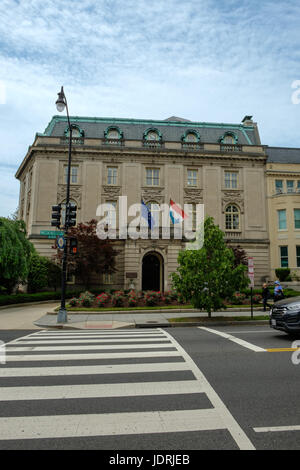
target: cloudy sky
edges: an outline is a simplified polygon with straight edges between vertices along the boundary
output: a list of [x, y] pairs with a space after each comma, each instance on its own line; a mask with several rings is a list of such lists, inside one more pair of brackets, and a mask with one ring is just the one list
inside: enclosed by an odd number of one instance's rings
[[239, 123], [245, 115], [251, 115], [258, 124], [263, 145], [300, 147], [300, 62], [300, 0], [155, 0], [1, 0], [0, 5], [0, 203], [0, 216], [8, 216], [17, 209], [19, 184], [14, 175], [36, 133], [43, 132], [52, 116], [57, 113], [55, 103], [60, 86], [64, 86], [71, 115], [163, 119], [173, 115], [196, 121]]

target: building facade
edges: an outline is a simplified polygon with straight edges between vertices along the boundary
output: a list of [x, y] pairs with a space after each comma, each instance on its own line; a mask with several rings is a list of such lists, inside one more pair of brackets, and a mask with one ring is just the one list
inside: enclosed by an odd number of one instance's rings
[[[77, 222], [85, 222], [96, 218], [97, 207], [106, 202], [119, 209], [119, 196], [127, 196], [128, 207], [142, 200], [155, 211], [156, 205], [169, 204], [171, 199], [183, 207], [185, 203], [204, 205], [204, 214], [213, 217], [215, 222], [222, 229], [229, 244], [243, 248], [249, 256], [253, 256], [255, 265], [255, 284], [259, 285], [270, 276], [270, 242], [268, 216], [267, 179], [267, 149], [261, 143], [257, 126], [248, 115], [238, 124], [224, 124], [193, 122], [173, 116], [165, 120], [145, 120], [71, 117], [72, 135], [71, 201], [78, 205]], [[66, 117], [54, 116], [44, 132], [37, 134], [16, 174], [20, 182], [19, 216], [25, 221], [29, 237], [41, 255], [53, 256], [51, 233], [51, 206], [65, 201], [69, 132]], [[171, 228], [171, 239], [133, 239], [115, 240], [118, 247], [117, 272], [113, 275], [104, 275], [95, 280], [95, 284], [101, 288], [127, 288], [165, 290], [171, 289], [170, 274], [176, 270], [179, 251], [185, 248], [185, 239], [174, 239]]]
[[290, 268], [292, 279], [300, 279], [300, 149], [291, 148], [270, 147], [266, 149], [267, 157], [266, 173], [267, 177], [267, 191], [268, 211], [269, 227], [271, 272], [269, 273], [273, 279], [276, 277], [275, 272], [276, 268]]

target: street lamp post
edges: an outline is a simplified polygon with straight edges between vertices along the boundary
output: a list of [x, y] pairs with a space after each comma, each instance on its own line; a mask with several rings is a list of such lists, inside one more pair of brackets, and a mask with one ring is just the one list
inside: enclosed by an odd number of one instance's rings
[[62, 265], [62, 271], [61, 294], [61, 305], [59, 310], [57, 319], [57, 323], [65, 323], [69, 320], [67, 319], [66, 300], [66, 285], [67, 263], [68, 250], [67, 243], [67, 235], [69, 227], [68, 219], [68, 215], [70, 199], [70, 185], [71, 163], [72, 139], [72, 128], [70, 122], [68, 107], [67, 101], [64, 92], [63, 87], [61, 87], [61, 90], [58, 94], [58, 98], [56, 102], [56, 107], [59, 112], [63, 112], [66, 107], [69, 131], [68, 163], [67, 172], [67, 189], [65, 211], [65, 222], [64, 226], [65, 238]]

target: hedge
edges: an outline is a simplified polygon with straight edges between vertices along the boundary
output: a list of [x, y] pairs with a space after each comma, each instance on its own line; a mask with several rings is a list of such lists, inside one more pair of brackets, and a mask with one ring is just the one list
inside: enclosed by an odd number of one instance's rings
[[[4, 295], [0, 295], [0, 306], [15, 304], [22, 303], [26, 303], [51, 300], [61, 300], [61, 294], [60, 290], [55, 292], [43, 292], [30, 294], [24, 293], [25, 294]], [[83, 290], [69, 291], [66, 292], [66, 298], [68, 299], [74, 296], [79, 296], [82, 291]]]

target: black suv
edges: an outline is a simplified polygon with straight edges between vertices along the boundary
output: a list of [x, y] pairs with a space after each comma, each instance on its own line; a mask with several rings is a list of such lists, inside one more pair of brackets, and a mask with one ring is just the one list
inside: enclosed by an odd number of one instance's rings
[[300, 333], [300, 296], [287, 299], [280, 300], [273, 305], [270, 311], [270, 325], [272, 328], [284, 331], [288, 333]]

